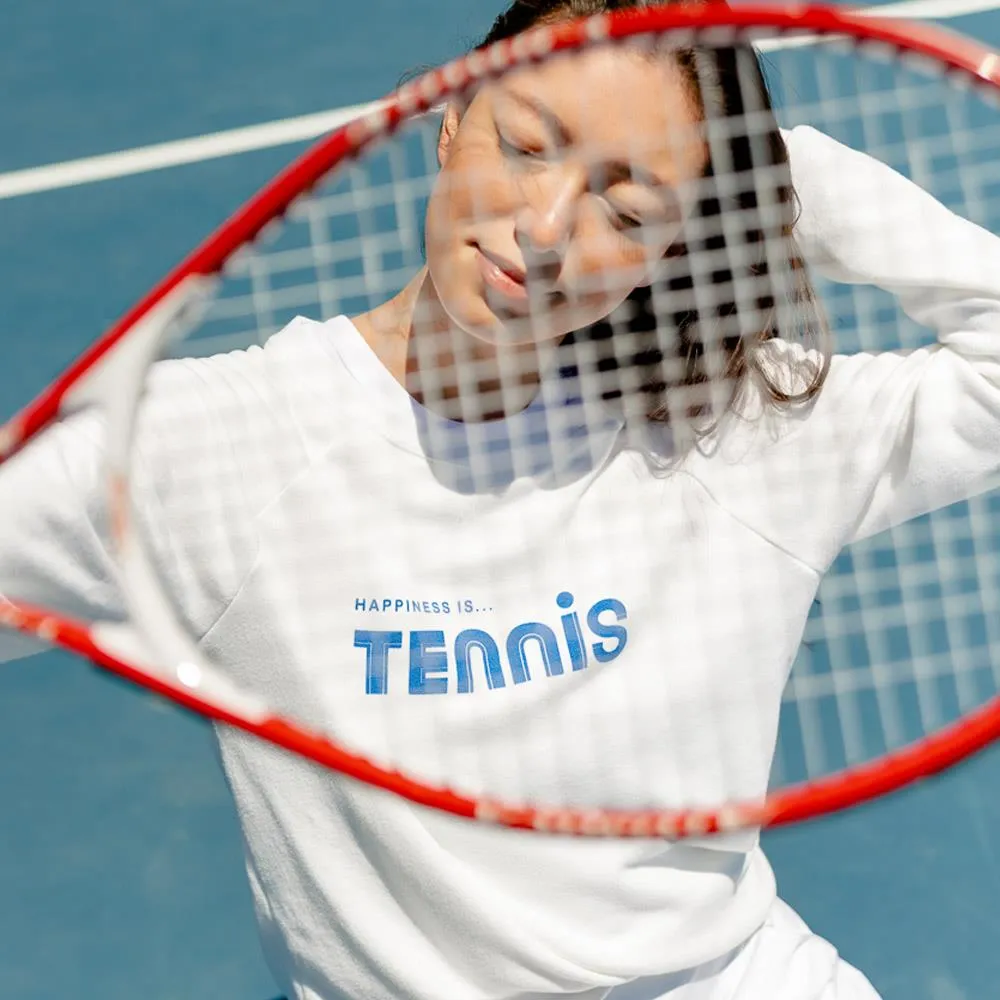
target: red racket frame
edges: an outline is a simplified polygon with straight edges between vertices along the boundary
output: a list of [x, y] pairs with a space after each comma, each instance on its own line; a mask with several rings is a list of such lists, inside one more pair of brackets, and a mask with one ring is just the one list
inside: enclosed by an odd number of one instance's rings
[[[756, 33], [836, 35], [893, 49], [900, 58], [922, 58], [1000, 96], [1000, 56], [978, 43], [932, 26], [867, 16], [824, 6], [753, 5], [734, 8], [713, 2], [629, 10], [540, 28], [459, 59], [429, 73], [382, 101], [378, 110], [324, 137], [253, 197], [132, 308], [31, 403], [0, 429], [0, 461], [7, 459], [59, 417], [73, 391], [157, 305], [190, 276], [215, 276], [232, 256], [340, 164], [355, 157], [372, 142], [478, 80], [586, 44], [647, 33], [695, 33], [714, 27], [736, 30], [752, 42]], [[422, 784], [397, 771], [383, 768], [318, 734], [273, 716], [257, 720], [241, 717], [177, 682], [150, 673], [112, 654], [100, 640], [99, 628], [42, 609], [13, 602], [0, 605], [0, 623], [80, 654], [110, 672], [201, 715], [241, 729], [338, 772], [421, 804], [462, 816], [514, 827], [568, 834], [677, 837], [793, 823], [860, 804], [948, 768], [1000, 738], [1000, 695], [935, 734], [879, 759], [772, 793], [763, 803], [732, 803], [705, 810], [580, 810], [534, 806], [515, 807]]]

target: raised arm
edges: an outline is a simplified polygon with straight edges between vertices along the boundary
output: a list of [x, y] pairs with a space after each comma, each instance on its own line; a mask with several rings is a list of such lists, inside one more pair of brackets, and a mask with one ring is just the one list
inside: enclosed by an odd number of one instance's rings
[[936, 344], [910, 352], [837, 356], [830, 375], [828, 407], [820, 406], [826, 420], [847, 422], [849, 409], [868, 410], [858, 427], [862, 439], [853, 443], [869, 452], [870, 495], [860, 507], [851, 537], [865, 536], [906, 519], [981, 492], [993, 485], [1000, 462], [1000, 238], [953, 213], [921, 188], [877, 160], [843, 146], [810, 128], [793, 131], [789, 142], [795, 182], [804, 207], [798, 230], [807, 261], [834, 282], [876, 285], [894, 295], [905, 313], [936, 335]]
[[[919, 349], [842, 354], [832, 327], [834, 355], [826, 384], [811, 404], [759, 415], [759, 421], [737, 425], [732, 441], [720, 451], [727, 461], [697, 459], [691, 466], [720, 502], [756, 530], [818, 570], [824, 569], [845, 543], [986, 490], [997, 482], [1000, 469], [1000, 238], [958, 216], [892, 168], [805, 126], [785, 135], [801, 211], [795, 233], [810, 270], [834, 282], [879, 287], [894, 295], [903, 311], [937, 337], [934, 343]], [[803, 356], [795, 346], [773, 341], [765, 347], [779, 365]], [[872, 342], [871, 330], [861, 330], [864, 340]], [[860, 313], [852, 321], [864, 324], [868, 319]]]

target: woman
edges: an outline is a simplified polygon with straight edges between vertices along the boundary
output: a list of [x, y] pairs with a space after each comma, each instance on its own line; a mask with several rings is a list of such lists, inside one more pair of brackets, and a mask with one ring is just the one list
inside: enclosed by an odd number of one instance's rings
[[[782, 687], [820, 576], [845, 542], [984, 488], [1000, 454], [1000, 242], [950, 213], [889, 169], [810, 130], [704, 141], [702, 119], [767, 97], [748, 53], [597, 50], [517, 72], [445, 111], [438, 152], [441, 168], [426, 216], [427, 266], [390, 302], [352, 319], [295, 322], [261, 349], [162, 368], [140, 439], [143, 522], [177, 608], [206, 650], [295, 716], [324, 715], [348, 744], [434, 774], [429, 748], [449, 757], [448, 777], [476, 784], [497, 760], [528, 762], [490, 775], [496, 792], [547, 799], [571, 786], [581, 803], [706, 802], [759, 794], [766, 783]], [[873, 988], [776, 898], [773, 875], [754, 836], [698, 841], [576, 842], [467, 824], [362, 788], [236, 732], [218, 734], [245, 835], [249, 875], [266, 955], [281, 985], [295, 1000], [544, 1000], [873, 1000]], [[100, 428], [81, 420], [19, 458], [0, 479], [0, 585], [5, 592], [98, 617], [121, 612], [103, 536], [96, 472]], [[939, 345], [919, 352], [833, 358], [792, 341], [823, 334], [800, 257], [836, 280], [882, 284], [916, 319], [939, 331]], [[636, 4], [577, 0], [518, 0], [496, 22], [487, 43], [542, 22]], [[510, 638], [522, 624], [579, 610], [587, 643], [545, 651], [544, 672]], [[939, 249], [889, 243], [885, 221], [921, 217]], [[360, 684], [372, 699], [389, 698], [407, 724], [391, 732], [357, 705]], [[758, 180], [728, 194], [711, 183], [721, 157]], [[670, 329], [651, 321], [656, 303], [670, 293]], [[465, 621], [456, 624], [450, 595], [461, 595]], [[379, 524], [377, 541], [350, 526]], [[879, 217], [864, 215], [877, 190]], [[698, 261], [717, 262], [699, 282]]]

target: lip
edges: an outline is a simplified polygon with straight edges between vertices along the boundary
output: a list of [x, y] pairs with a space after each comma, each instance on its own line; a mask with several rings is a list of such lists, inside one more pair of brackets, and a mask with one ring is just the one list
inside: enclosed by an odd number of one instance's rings
[[527, 300], [526, 277], [525, 271], [506, 258], [486, 250], [482, 246], [475, 244], [479, 269], [482, 276], [489, 288], [507, 299], [522, 302]]

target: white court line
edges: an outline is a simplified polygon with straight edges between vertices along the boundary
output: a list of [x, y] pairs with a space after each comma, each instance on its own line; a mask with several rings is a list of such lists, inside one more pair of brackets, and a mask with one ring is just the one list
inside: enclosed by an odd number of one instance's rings
[[[377, 107], [375, 102], [357, 105], [174, 141], [167, 142], [0, 174], [0, 200], [164, 169], [313, 139]], [[1000, 0], [901, 0], [864, 9], [868, 15], [923, 19], [946, 19], [999, 9]], [[788, 48], [810, 43], [811, 38], [799, 38], [758, 46], [765, 49]]]
[[151, 145], [0, 174], [0, 199], [8, 198], [116, 178], [310, 140], [334, 129], [373, 108], [375, 104], [363, 104], [185, 139]]

